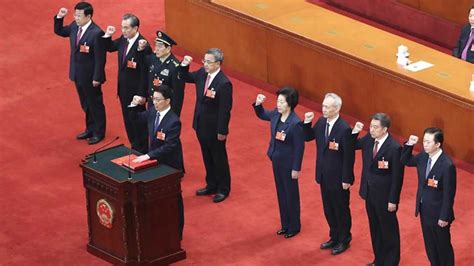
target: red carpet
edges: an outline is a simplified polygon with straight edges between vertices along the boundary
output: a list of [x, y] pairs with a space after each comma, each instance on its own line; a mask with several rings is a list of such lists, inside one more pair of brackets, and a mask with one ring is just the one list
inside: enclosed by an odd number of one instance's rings
[[[40, 1], [2, 1], [1, 17], [1, 53], [3, 62], [0, 66], [1, 93], [0, 170], [2, 181], [0, 207], [0, 265], [108, 265], [86, 252], [87, 232], [85, 198], [79, 161], [82, 157], [97, 148], [75, 139], [75, 135], [83, 129], [83, 116], [73, 84], [67, 78], [68, 56], [68, 41], [53, 35], [53, 17], [64, 4], [71, 12], [76, 1]], [[265, 154], [269, 136], [269, 125], [256, 118], [251, 107], [257, 93], [265, 93], [268, 97], [267, 107], [273, 107], [276, 99], [269, 93], [233, 77], [234, 91], [234, 105], [228, 149], [233, 182], [231, 196], [222, 204], [213, 204], [210, 198], [194, 197], [194, 190], [204, 185], [203, 164], [191, 123], [194, 100], [194, 86], [189, 84], [182, 114], [183, 125], [182, 140], [184, 148], [187, 173], [182, 184], [186, 219], [183, 246], [189, 258], [178, 265], [362, 265], [372, 260], [372, 254], [366, 214], [362, 200], [358, 196], [358, 178], [352, 191], [351, 206], [353, 221], [353, 240], [351, 248], [345, 253], [335, 257], [319, 249], [319, 244], [328, 238], [328, 230], [323, 214], [319, 188], [314, 181], [315, 145], [311, 142], [306, 147], [300, 186], [302, 213], [302, 232], [297, 237], [287, 240], [277, 236], [275, 232], [279, 227], [279, 222], [275, 188], [270, 163]], [[455, 206], [456, 218], [452, 228], [453, 241], [457, 265], [469, 265], [473, 262], [474, 212], [471, 207], [473, 200], [473, 175], [458, 168], [458, 187]], [[130, 1], [92, 1], [95, 8], [94, 20], [103, 28], [110, 24], [119, 27], [122, 13], [133, 12], [142, 19], [141, 32], [151, 41], [155, 30], [164, 28], [163, 1], [150, 0]], [[424, 250], [419, 221], [414, 215], [415, 171], [409, 168], [406, 172], [399, 213], [402, 244], [401, 265], [428, 265]], [[107, 141], [120, 135], [120, 141], [127, 144], [116, 92], [116, 54], [108, 56], [107, 70], [108, 82], [103, 86], [107, 116]], [[301, 115], [310, 109], [299, 105], [297, 112]], [[354, 171], [360, 176], [360, 157]], [[318, 106], [313, 103], [306, 106]]]

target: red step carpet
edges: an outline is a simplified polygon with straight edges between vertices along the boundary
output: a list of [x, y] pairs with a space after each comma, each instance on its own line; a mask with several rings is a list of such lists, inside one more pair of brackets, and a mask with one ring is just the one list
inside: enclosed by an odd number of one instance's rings
[[[0, 124], [0, 265], [108, 265], [86, 252], [87, 233], [85, 197], [79, 163], [81, 158], [98, 147], [75, 140], [75, 135], [83, 130], [83, 116], [73, 83], [68, 80], [68, 41], [53, 34], [53, 17], [63, 5], [70, 10], [67, 21], [72, 20], [72, 11], [75, 1], [18, 1], [1, 1], [0, 20], [0, 50], [2, 62], [0, 66]], [[270, 163], [265, 154], [269, 138], [269, 125], [255, 118], [251, 105], [259, 92], [268, 95], [267, 107], [274, 107], [275, 95], [239, 80], [239, 76], [233, 76], [234, 92], [234, 105], [228, 147], [233, 184], [230, 197], [222, 204], [214, 204], [209, 197], [196, 197], [193, 192], [204, 184], [203, 165], [196, 138], [191, 126], [192, 113], [194, 104], [194, 86], [188, 85], [182, 114], [183, 126], [182, 137], [187, 173], [182, 184], [186, 219], [183, 246], [189, 257], [176, 265], [362, 265], [373, 259], [364, 204], [358, 195], [360, 168], [360, 156], [355, 167], [357, 180], [351, 196], [351, 206], [353, 221], [353, 241], [349, 250], [339, 256], [331, 256], [328, 251], [319, 251], [319, 244], [328, 239], [328, 229], [323, 214], [319, 187], [314, 183], [315, 143], [307, 143], [300, 183], [302, 214], [302, 232], [295, 238], [285, 239], [276, 235], [279, 224], [276, 194]], [[451, 229], [457, 265], [472, 265], [474, 245], [473, 174], [458, 168], [458, 187], [455, 207], [456, 219]], [[94, 20], [103, 28], [110, 24], [119, 27], [122, 14], [132, 11], [142, 19], [141, 31], [149, 40], [153, 40], [155, 30], [164, 28], [163, 1], [149, 0], [97, 0], [92, 2], [95, 8]], [[414, 217], [415, 170], [407, 169], [398, 215], [401, 233], [401, 265], [428, 265], [418, 219]], [[116, 54], [108, 55], [107, 71], [108, 80], [103, 87], [107, 114], [107, 141], [120, 135], [120, 141], [128, 146], [116, 94]], [[318, 105], [306, 102], [305, 106], [296, 107], [300, 115]], [[359, 118], [366, 123], [369, 118]]]

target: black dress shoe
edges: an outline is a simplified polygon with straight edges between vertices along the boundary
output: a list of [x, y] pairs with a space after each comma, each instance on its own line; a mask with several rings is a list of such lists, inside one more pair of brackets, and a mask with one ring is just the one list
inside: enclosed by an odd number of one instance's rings
[[76, 137], [76, 139], [81, 140], [86, 139], [93, 136], [92, 135], [92, 134], [88, 132], [83, 132], [79, 134]]
[[96, 144], [98, 143], [104, 139], [102, 136], [102, 138], [94, 136], [88, 139], [88, 144], [91, 145]]
[[295, 236], [300, 232], [298, 231], [296, 232], [290, 233], [286, 233], [284, 237], [287, 238], [291, 238]]
[[285, 229], [281, 229], [276, 232], [277, 235], [281, 235], [286, 234], [287, 231]]
[[221, 202], [225, 200], [227, 196], [221, 193], [217, 193], [213, 198], [213, 202], [216, 203], [217, 203]]
[[329, 249], [334, 247], [338, 244], [336, 242], [331, 239], [329, 240], [328, 241], [323, 243], [320, 245], [320, 249]]
[[196, 195], [198, 196], [211, 195], [216, 193], [216, 190], [205, 188], [201, 188], [196, 191]]
[[350, 244], [341, 243], [339, 244], [338, 244], [331, 250], [331, 254], [333, 255], [337, 255], [344, 252], [344, 251], [348, 249], [349, 245]]

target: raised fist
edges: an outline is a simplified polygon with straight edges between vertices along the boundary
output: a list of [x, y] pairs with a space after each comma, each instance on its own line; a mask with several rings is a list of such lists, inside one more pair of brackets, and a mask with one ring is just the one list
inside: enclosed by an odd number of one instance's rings
[[266, 96], [262, 94], [258, 94], [256, 98], [255, 105], [259, 105], [263, 103], [265, 101], [266, 97]]
[[182, 62], [183, 66], [186, 66], [190, 64], [193, 60], [194, 59], [190, 56], [186, 55], [186, 57], [185, 55]]
[[314, 113], [312, 112], [306, 112], [304, 115], [304, 122], [308, 123], [312, 121], [314, 117]]
[[364, 124], [360, 122], [356, 122], [356, 123], [352, 131], [354, 133], [360, 133], [362, 130], [364, 126]]
[[407, 143], [409, 145], [415, 145], [418, 141], [419, 138], [418, 137], [414, 135], [410, 135], [409, 139]]
[[67, 15], [68, 11], [67, 9], [63, 7], [64, 8], [62, 8], [58, 11], [57, 18], [62, 18]]
[[115, 33], [116, 30], [114, 26], [108, 26], [106, 30], [106, 35], [111, 36]]
[[145, 49], [147, 44], [147, 41], [143, 39], [140, 39], [138, 43], [138, 51], [141, 51]]

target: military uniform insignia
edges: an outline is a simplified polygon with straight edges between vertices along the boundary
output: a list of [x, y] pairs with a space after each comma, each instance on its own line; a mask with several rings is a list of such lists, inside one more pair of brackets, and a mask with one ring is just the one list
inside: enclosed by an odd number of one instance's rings
[[161, 38], [162, 37], [162, 33], [159, 31], [157, 35], [159, 35], [157, 36]]
[[160, 74], [164, 76], [168, 76], [169, 74], [169, 69], [165, 69], [161, 71]]
[[176, 68], [177, 67], [179, 66], [179, 63], [175, 61], [173, 61], [173, 62]]
[[154, 69], [154, 65], [152, 65], [154, 64], [150, 65], [149, 70], [151, 73]]

